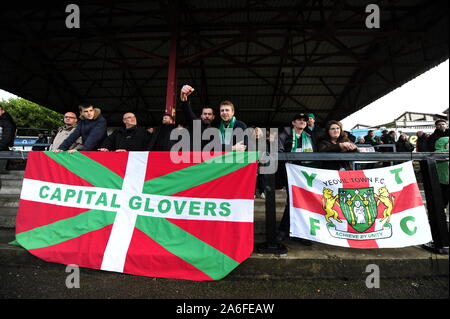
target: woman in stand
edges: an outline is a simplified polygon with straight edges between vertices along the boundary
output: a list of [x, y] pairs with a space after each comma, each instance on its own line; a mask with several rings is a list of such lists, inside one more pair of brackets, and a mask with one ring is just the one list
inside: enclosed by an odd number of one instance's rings
[[[332, 120], [327, 123], [325, 130], [325, 136], [319, 141], [318, 146], [318, 152], [331, 152], [335, 153], [348, 152], [358, 152], [357, 146], [352, 142], [348, 138], [346, 133], [344, 132], [342, 124], [338, 121]], [[323, 161], [321, 167], [322, 169], [340, 170], [344, 169], [346, 170], [351, 169], [351, 164], [347, 161]]]
[[396, 145], [396, 151], [399, 152], [411, 152], [414, 150], [414, 146], [410, 143], [409, 144], [408, 138], [405, 134], [401, 134], [399, 137], [399, 140], [395, 143]]

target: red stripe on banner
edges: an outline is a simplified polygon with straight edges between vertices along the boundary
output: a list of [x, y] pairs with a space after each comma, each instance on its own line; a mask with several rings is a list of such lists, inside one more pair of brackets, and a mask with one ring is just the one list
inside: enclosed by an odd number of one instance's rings
[[[307, 210], [311, 212], [323, 215], [326, 215], [326, 213], [322, 207], [322, 199], [323, 195], [314, 193], [300, 187], [293, 185], [292, 186], [293, 206], [300, 209]], [[344, 215], [339, 207], [336, 203], [333, 208], [338, 214], [338, 219], [345, 219]]]
[[126, 177], [125, 176], [127, 165], [129, 152], [106, 152], [88, 151], [83, 152], [79, 152], [102, 165], [115, 173], [122, 178]]
[[[342, 188], [363, 188], [370, 187], [369, 182], [367, 178], [362, 170], [356, 170], [354, 171], [339, 171], [339, 175], [342, 180], [344, 180]], [[362, 241], [352, 240], [347, 240], [350, 247], [357, 248], [378, 248], [378, 244], [377, 244], [376, 240], [366, 240]], [[359, 233], [353, 229], [349, 224], [348, 227], [348, 232], [353, 233]], [[367, 232], [373, 232], [375, 227], [375, 223], [366, 231]]]
[[[405, 186], [402, 191], [391, 193], [394, 197], [394, 206], [392, 214], [398, 213], [403, 211], [421, 206], [423, 206], [423, 202], [418, 185], [416, 183]], [[307, 210], [315, 213], [319, 213], [325, 215], [325, 213], [322, 209], [322, 195], [310, 192], [298, 186], [292, 185], [293, 206], [297, 208]], [[383, 211], [385, 208], [384, 204], [380, 203], [378, 207], [378, 219], [383, 216]], [[339, 218], [344, 218], [339, 206], [335, 205], [333, 208], [340, 213]], [[378, 192], [376, 188], [374, 192]]]
[[61, 184], [80, 186], [94, 186], [78, 176], [58, 163], [53, 160], [42, 152], [29, 152], [26, 169], [24, 174], [24, 178], [37, 180]]
[[[254, 245], [253, 222], [231, 222], [209, 221], [192, 220], [168, 219], [171, 222], [194, 236], [225, 254], [236, 261], [241, 263], [251, 255]], [[224, 240], [228, 238], [233, 240]]]
[[258, 166], [256, 162], [248, 165], [231, 173], [213, 180], [174, 194], [170, 196], [184, 197], [207, 198], [234, 199], [254, 199], [256, 183], [255, 182]]
[[135, 228], [131, 242], [128, 250], [123, 273], [146, 276], [194, 280], [203, 281], [212, 281], [210, 277], [179, 257], [169, 252], [141, 231]]
[[[394, 197], [394, 205], [392, 213], [393, 214], [424, 205], [423, 202], [418, 185], [416, 183], [405, 186], [402, 191], [391, 193]], [[380, 202], [380, 208], [383, 207], [381, 213], [385, 206]]]
[[79, 208], [62, 206], [31, 201], [25, 200], [20, 200], [19, 207], [16, 219], [16, 233], [20, 233], [26, 231], [52, 223], [57, 221], [76, 216], [89, 210], [85, 208]]
[[367, 178], [362, 170], [357, 170], [353, 171], [338, 171], [340, 179], [342, 179], [343, 183], [342, 188], [365, 188], [370, 186]]
[[311, 192], [298, 186], [292, 185], [292, 196], [293, 206], [296, 208], [307, 210], [311, 212], [318, 213], [324, 215], [326, 215], [322, 208], [322, 195]]
[[78, 237], [58, 244], [43, 248], [29, 250], [30, 253], [48, 262], [52, 262], [64, 264], [74, 264], [83, 267], [95, 269], [100, 269], [102, 262], [105, 249], [112, 229], [112, 225], [109, 225], [101, 229], [93, 231]]

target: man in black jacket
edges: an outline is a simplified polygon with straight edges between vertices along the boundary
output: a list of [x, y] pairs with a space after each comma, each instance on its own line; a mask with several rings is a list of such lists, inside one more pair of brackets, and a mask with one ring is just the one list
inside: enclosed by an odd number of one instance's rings
[[101, 111], [99, 108], [95, 108], [89, 104], [85, 104], [79, 106], [81, 120], [75, 129], [75, 131], [67, 137], [61, 145], [53, 152], [67, 151], [70, 153], [76, 152], [77, 149], [69, 149], [77, 139], [81, 136], [83, 145], [77, 150], [80, 151], [94, 151], [98, 149], [107, 135], [107, 123], [105, 118], [101, 115]]
[[427, 141], [427, 146], [428, 152], [434, 152], [436, 148], [435, 149], [435, 144], [438, 139], [445, 136], [449, 136], [449, 130], [447, 125], [447, 121], [444, 120], [444, 119], [440, 119], [435, 122], [435, 126], [436, 128], [434, 132], [429, 137]]
[[191, 150], [195, 151], [199, 151], [203, 150], [204, 146], [211, 142], [212, 137], [207, 138], [203, 139], [202, 136], [204, 131], [209, 128], [213, 128], [213, 123], [215, 116], [213, 108], [209, 107], [203, 107], [201, 113], [200, 118], [195, 115], [193, 111], [188, 97], [194, 92], [194, 88], [188, 85], [184, 85], [181, 90], [180, 94], [181, 106], [185, 117], [186, 123], [189, 126], [191, 139]]
[[[8, 151], [10, 146], [11, 148], [14, 144], [14, 142], [16, 131], [16, 125], [13, 119], [8, 112], [4, 109], [4, 107], [0, 105], [0, 151]], [[7, 160], [0, 160], [0, 172], [5, 170], [7, 164]]]
[[170, 137], [172, 130], [176, 128], [176, 126], [174, 123], [174, 118], [169, 114], [164, 114], [162, 120], [162, 125], [155, 128], [150, 141], [147, 147], [147, 151], [171, 151], [172, 146], [178, 141], [175, 140], [171, 140]]
[[101, 147], [98, 151], [146, 151], [151, 136], [145, 128], [137, 125], [137, 120], [135, 114], [131, 113], [125, 113], [123, 116], [124, 127], [117, 129], [110, 135], [106, 138]]
[[10, 150], [9, 149], [10, 146], [11, 148], [14, 144], [15, 135], [16, 131], [16, 125], [13, 119], [9, 113], [5, 110], [3, 106], [0, 105], [0, 151]]
[[[243, 122], [236, 119], [235, 114], [235, 109], [233, 103], [229, 101], [221, 101], [219, 111], [221, 120], [217, 127], [219, 130], [220, 143], [222, 147], [222, 150], [229, 151], [246, 151], [248, 144], [248, 137], [244, 133], [248, 126]], [[195, 91], [190, 85], [183, 85], [180, 95], [182, 103], [182, 107], [185, 113], [186, 120], [194, 124], [193, 121], [198, 119], [192, 111], [187, 97]], [[200, 128], [202, 136], [205, 130], [214, 126], [212, 124], [215, 117], [212, 108], [206, 107], [202, 109]], [[212, 141], [213, 137], [211, 136], [207, 139], [201, 141], [202, 151], [204, 146]], [[242, 138], [238, 133], [238, 129], [242, 129]], [[191, 139], [195, 142], [195, 136]], [[193, 146], [194, 151], [198, 149]], [[195, 145], [199, 145], [198, 141]]]
[[[279, 152], [317, 152], [317, 143], [314, 136], [307, 127], [309, 116], [305, 113], [299, 113], [294, 116], [291, 123], [292, 127], [285, 127], [283, 132], [279, 136]], [[284, 213], [279, 226], [279, 231], [277, 235], [277, 240], [281, 241], [288, 237], [290, 229], [290, 207], [289, 192], [285, 167], [283, 166], [278, 169], [279, 174], [277, 178], [280, 179], [279, 184], [283, 184], [286, 188], [287, 198]], [[304, 245], [312, 245], [311, 241], [304, 239], [296, 239]], [[302, 162], [301, 165], [314, 167], [318, 164], [312, 162]]]

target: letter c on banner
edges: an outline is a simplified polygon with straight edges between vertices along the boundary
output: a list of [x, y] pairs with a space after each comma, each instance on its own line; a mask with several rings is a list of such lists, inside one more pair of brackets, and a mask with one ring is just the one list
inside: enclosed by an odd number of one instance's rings
[[48, 191], [49, 190], [51, 189], [49, 187], [44, 185], [44, 186], [41, 187], [39, 193], [40, 198], [42, 198], [43, 199], [48, 197], [49, 196], [47, 192], [47, 194], [45, 194], [43, 192], [44, 189]]
[[413, 227], [415, 228], [412, 230], [408, 227], [407, 222], [412, 221], [410, 222], [415, 222], [415, 218], [412, 216], [406, 216], [408, 217], [404, 217], [400, 222], [401, 229], [402, 229], [404, 233], [410, 236], [414, 235], [417, 231], [417, 227]]

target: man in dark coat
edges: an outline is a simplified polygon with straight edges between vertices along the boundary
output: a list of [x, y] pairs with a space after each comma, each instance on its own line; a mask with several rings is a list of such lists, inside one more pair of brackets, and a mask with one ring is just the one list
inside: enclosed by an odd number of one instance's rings
[[8, 148], [14, 145], [15, 134], [16, 132], [16, 125], [13, 119], [9, 113], [5, 110], [3, 106], [0, 105], [0, 151], [5, 151], [10, 149]]
[[434, 132], [429, 137], [427, 141], [427, 148], [429, 152], [434, 152], [436, 148], [435, 149], [435, 144], [438, 139], [442, 137], [449, 136], [449, 130], [447, 125], [447, 121], [443, 120], [444, 119], [440, 119], [435, 122], [435, 126], [436, 128]]
[[[189, 128], [189, 132], [191, 137], [191, 150], [195, 151], [199, 151], [203, 150], [204, 146], [212, 141], [213, 137], [203, 139], [202, 136], [204, 131], [209, 128], [213, 128], [213, 123], [215, 116], [213, 108], [209, 107], [203, 107], [200, 117], [197, 117], [192, 110], [190, 101], [188, 97], [194, 92], [194, 88], [188, 85], [184, 85], [181, 90], [180, 94], [181, 106], [185, 117], [186, 123]], [[196, 131], [199, 126], [200, 130]]]
[[162, 120], [162, 125], [155, 128], [150, 141], [147, 147], [147, 150], [152, 151], [171, 151], [172, 146], [178, 141], [174, 140], [171, 140], [170, 137], [172, 130], [176, 128], [173, 117], [169, 114], [164, 114]]
[[[35, 142], [35, 144], [46, 144], [48, 143], [48, 139], [43, 132], [41, 132], [38, 134], [38, 138]], [[33, 146], [32, 149], [32, 151], [45, 151], [47, 147], [45, 146]]]
[[418, 131], [416, 134], [417, 138], [416, 147], [416, 152], [426, 152], [427, 150], [427, 142], [429, 135], [425, 133], [422, 131]]
[[[13, 119], [8, 112], [7, 113], [4, 107], [0, 105], [0, 151], [8, 151], [10, 146], [11, 148], [14, 144], [14, 142], [16, 131], [16, 125]], [[5, 170], [7, 164], [7, 160], [0, 160], [0, 172]]]
[[[317, 152], [317, 143], [314, 136], [307, 127], [309, 116], [304, 113], [299, 113], [294, 116], [291, 123], [292, 127], [286, 127], [283, 132], [279, 136], [279, 148], [278, 152]], [[284, 184], [287, 194], [285, 210], [279, 226], [279, 230], [277, 236], [277, 240], [281, 241], [288, 237], [290, 229], [290, 205], [288, 185], [285, 166], [278, 168], [279, 175], [278, 173], [279, 184]], [[312, 245], [311, 241], [303, 239], [298, 239], [298, 241], [305, 245]], [[317, 164], [313, 162], [302, 162], [301, 165], [314, 167]]]
[[308, 113], [306, 114], [309, 118], [308, 123], [307, 130], [309, 130], [311, 135], [313, 135], [316, 141], [322, 138], [325, 134], [326, 133], [325, 130], [318, 126], [315, 119], [315, 115], [312, 113]]
[[365, 144], [369, 144], [373, 146], [378, 145], [380, 144], [380, 140], [375, 136], [375, 134], [374, 130], [368, 130], [368, 134], [364, 137], [365, 141]]
[[[80, 151], [96, 151], [101, 145], [103, 141], [107, 136], [107, 123], [105, 119], [101, 114], [101, 110], [99, 108], [95, 108], [91, 105], [79, 105], [80, 113], [80, 118], [81, 120], [72, 134], [68, 136], [55, 152], [68, 150], [73, 143], [81, 136], [82, 140], [83, 146], [78, 149]], [[67, 151], [71, 153], [78, 151], [76, 149]]]
[[124, 127], [117, 129], [110, 135], [106, 138], [101, 147], [98, 151], [146, 151], [151, 136], [149, 132], [143, 127], [137, 125], [137, 121], [136, 116], [132, 113], [125, 113], [123, 116]]

